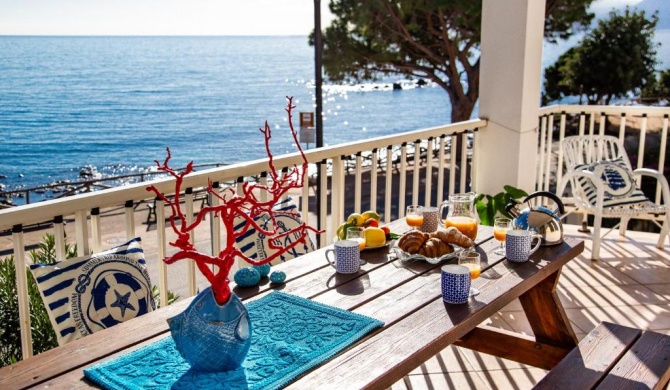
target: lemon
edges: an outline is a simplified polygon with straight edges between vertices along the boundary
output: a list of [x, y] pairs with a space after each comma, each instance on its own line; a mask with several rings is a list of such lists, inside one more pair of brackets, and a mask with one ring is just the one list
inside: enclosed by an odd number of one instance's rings
[[371, 210], [368, 210], [361, 214], [363, 218], [364, 221], [369, 219], [373, 219], [379, 221], [381, 220], [381, 216], [376, 212]]
[[361, 214], [355, 213], [351, 213], [347, 219], [346, 223], [352, 226], [363, 226], [363, 224], [365, 220]]
[[384, 245], [386, 242], [386, 236], [385, 232], [381, 228], [373, 227], [369, 227], [364, 230], [365, 239], [365, 243], [366, 247], [376, 247]]

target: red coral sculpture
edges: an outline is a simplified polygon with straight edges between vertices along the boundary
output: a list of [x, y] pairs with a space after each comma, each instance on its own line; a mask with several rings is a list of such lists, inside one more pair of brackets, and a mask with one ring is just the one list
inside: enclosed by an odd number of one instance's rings
[[[269, 158], [269, 185], [262, 185], [258, 183], [245, 182], [242, 187], [242, 194], [238, 194], [231, 187], [220, 193], [214, 190], [211, 179], [208, 184], [207, 192], [220, 199], [221, 203], [215, 206], [206, 206], [201, 209], [192, 223], [188, 224], [180, 205], [181, 189], [184, 177], [193, 171], [193, 161], [181, 172], [177, 172], [168, 165], [172, 154], [167, 147], [167, 157], [162, 164], [155, 160], [159, 170], [167, 173], [175, 178], [175, 199], [169, 199], [154, 186], [147, 187], [147, 191], [152, 191], [171, 208], [170, 225], [177, 235], [177, 239], [169, 244], [179, 249], [177, 253], [164, 259], [165, 264], [171, 264], [183, 259], [191, 259], [196, 262], [198, 268], [211, 284], [215, 299], [219, 305], [225, 304], [230, 297], [229, 274], [235, 258], [239, 257], [254, 265], [262, 265], [270, 262], [301, 243], [305, 245], [309, 230], [317, 234], [321, 232], [303, 223], [297, 227], [285, 232], [278, 232], [276, 220], [272, 208], [290, 189], [302, 188], [308, 165], [307, 160], [298, 140], [292, 121], [292, 111], [295, 107], [292, 103], [292, 97], [287, 97], [288, 103], [286, 108], [290, 130], [295, 144], [300, 152], [303, 162], [301, 166], [294, 165], [285, 175], [280, 176], [275, 168], [270, 146], [271, 130], [266, 120], [264, 129], [259, 129], [264, 134], [266, 151]], [[223, 221], [226, 234], [225, 248], [215, 255], [198, 252], [190, 241], [190, 234], [204, 219], [207, 214], [212, 212]], [[253, 259], [244, 255], [235, 245], [236, 238], [243, 235], [252, 227], [262, 234], [270, 238], [270, 247], [276, 252], [263, 259]], [[266, 213], [271, 218], [270, 229], [261, 228], [255, 218]], [[236, 232], [234, 228], [234, 220], [239, 217], [244, 218], [246, 223], [241, 231]], [[296, 238], [285, 246], [278, 245], [282, 238], [289, 235]], [[267, 194], [267, 200], [261, 201], [258, 195], [264, 190]], [[209, 265], [214, 265], [219, 268], [214, 272]], [[181, 222], [178, 226], [176, 220]]]

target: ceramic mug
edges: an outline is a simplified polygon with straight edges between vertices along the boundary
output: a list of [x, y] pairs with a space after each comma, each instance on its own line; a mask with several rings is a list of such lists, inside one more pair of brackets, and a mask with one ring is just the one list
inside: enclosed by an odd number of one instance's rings
[[461, 265], [450, 264], [442, 267], [441, 270], [441, 285], [443, 301], [452, 304], [460, 304], [468, 302], [471, 283], [470, 269]]
[[[349, 240], [336, 241], [333, 245], [335, 247], [327, 249], [325, 253], [326, 259], [330, 265], [336, 269], [337, 273], [344, 274], [350, 274], [358, 272], [360, 268], [360, 253], [359, 244], [357, 241]], [[334, 253], [334, 262], [330, 260], [329, 255], [330, 253]]]
[[423, 207], [423, 223], [420, 227], [421, 232], [431, 233], [437, 231], [440, 219], [440, 215], [438, 207]]
[[[505, 254], [507, 259], [512, 262], [524, 262], [528, 260], [530, 255], [536, 251], [541, 246], [541, 236], [533, 232], [526, 230], [508, 230], [506, 234], [505, 247]], [[532, 240], [537, 240], [537, 243], [532, 247]]]

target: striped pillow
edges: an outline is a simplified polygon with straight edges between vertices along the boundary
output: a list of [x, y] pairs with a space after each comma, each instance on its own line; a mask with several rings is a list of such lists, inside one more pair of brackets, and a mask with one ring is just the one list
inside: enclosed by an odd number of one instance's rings
[[[642, 203], [650, 201], [637, 186], [632, 173], [626, 164], [622, 157], [612, 160], [607, 160], [589, 164], [576, 165], [575, 170], [585, 170], [593, 172], [596, 176], [600, 177], [605, 185], [604, 198], [604, 207], [618, 207]], [[588, 199], [589, 203], [594, 206], [596, 205], [596, 187], [589, 178], [579, 177], [577, 181], [583, 190]]]
[[34, 264], [29, 267], [35, 279], [60, 345], [133, 318], [153, 310], [155, 306], [151, 293], [151, 285], [145, 262], [140, 238], [135, 238], [124, 244], [103, 252], [89, 256], [70, 259], [52, 264]]
[[[276, 251], [269, 247], [270, 242], [269, 238], [262, 234], [252, 227], [244, 235], [236, 237], [236, 243], [239, 250], [246, 256], [253, 259], [264, 259], [272, 255]], [[290, 197], [273, 205], [273, 212], [277, 221], [278, 227], [277, 226], [278, 233], [285, 232], [297, 227], [302, 224], [300, 213]], [[313, 243], [308, 235], [305, 244], [299, 244], [291, 250], [284, 253], [274, 263], [286, 261], [314, 250]], [[267, 230], [272, 229], [270, 218], [266, 213], [256, 217], [255, 220], [261, 227]], [[242, 231], [246, 223], [244, 218], [239, 217], [235, 219], [234, 231], [238, 232]], [[283, 238], [283, 242], [277, 242], [278, 245], [286, 246], [290, 244], [294, 238], [290, 235]]]

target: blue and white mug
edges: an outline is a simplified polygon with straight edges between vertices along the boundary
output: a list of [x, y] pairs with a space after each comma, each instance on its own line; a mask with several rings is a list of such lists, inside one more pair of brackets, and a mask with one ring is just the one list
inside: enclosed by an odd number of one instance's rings
[[440, 219], [440, 215], [438, 207], [423, 207], [423, 223], [420, 228], [421, 232], [432, 233], [437, 231]]
[[[506, 258], [510, 261], [519, 263], [527, 261], [530, 255], [536, 251], [541, 246], [541, 237], [539, 234], [526, 230], [508, 230], [506, 234], [505, 247]], [[532, 247], [532, 240], [537, 240], [537, 243]]]
[[470, 269], [461, 265], [450, 264], [442, 267], [441, 270], [441, 285], [443, 300], [445, 302], [453, 304], [460, 304], [468, 302], [471, 283]]
[[[333, 244], [334, 248], [327, 249], [325, 253], [326, 259], [330, 265], [336, 269], [337, 273], [344, 274], [352, 274], [358, 272], [360, 268], [360, 250], [358, 241], [348, 240], [340, 240]], [[329, 259], [329, 254], [334, 252], [334, 262]]]

